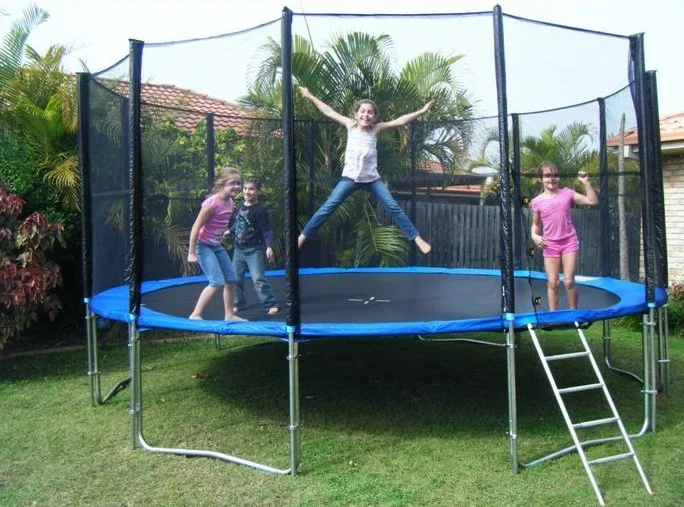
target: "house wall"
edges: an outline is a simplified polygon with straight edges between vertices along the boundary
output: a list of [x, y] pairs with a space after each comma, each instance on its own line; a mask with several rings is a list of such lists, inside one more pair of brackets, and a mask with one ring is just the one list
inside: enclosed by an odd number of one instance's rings
[[665, 217], [667, 240], [668, 265], [669, 271], [669, 283], [684, 283], [684, 154], [669, 155], [663, 153], [663, 174]]

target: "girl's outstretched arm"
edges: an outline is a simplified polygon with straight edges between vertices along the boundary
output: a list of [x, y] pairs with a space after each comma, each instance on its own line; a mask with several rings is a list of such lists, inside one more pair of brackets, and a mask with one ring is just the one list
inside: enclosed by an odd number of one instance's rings
[[331, 107], [316, 97], [305, 87], [300, 86], [299, 89], [300, 93], [303, 97], [308, 99], [326, 116], [334, 120], [348, 128], [353, 124], [353, 120], [337, 112]]
[[595, 206], [599, 203], [598, 197], [589, 180], [589, 175], [585, 172], [582, 171], [578, 173], [578, 180], [584, 185], [585, 195], [575, 192], [573, 199], [573, 203], [576, 205]]
[[386, 122], [381, 122], [376, 125], [376, 132], [388, 129], [404, 126], [410, 123], [416, 119], [430, 109], [434, 103], [434, 100], [430, 100], [429, 102], [425, 104], [422, 108], [416, 111], [401, 116], [393, 120]]

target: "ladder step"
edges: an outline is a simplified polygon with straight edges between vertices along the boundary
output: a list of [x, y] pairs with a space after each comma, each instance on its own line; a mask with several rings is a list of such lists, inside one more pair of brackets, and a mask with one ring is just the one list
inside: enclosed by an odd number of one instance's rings
[[591, 465], [601, 464], [626, 459], [632, 458], [636, 455], [631, 452], [627, 452], [629, 453], [620, 454], [592, 460], [588, 461], [588, 464]]
[[619, 421], [618, 417], [610, 417], [612, 418], [607, 418], [594, 420], [583, 422], [573, 424], [572, 426], [577, 429], [594, 427], [596, 426], [613, 423]]
[[552, 361], [568, 359], [580, 357], [585, 357], [589, 355], [589, 352], [583, 351], [585, 352], [579, 352], [560, 354], [548, 356], [544, 356], [546, 361]]
[[590, 384], [578, 386], [563, 388], [558, 389], [558, 392], [562, 394], [568, 393], [585, 391], [599, 389], [603, 388], [604, 384], [602, 383], [596, 383], [594, 384]]

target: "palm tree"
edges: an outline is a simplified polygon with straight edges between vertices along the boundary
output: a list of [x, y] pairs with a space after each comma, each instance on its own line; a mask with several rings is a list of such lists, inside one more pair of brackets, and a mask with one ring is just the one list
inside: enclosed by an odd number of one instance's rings
[[[471, 141], [470, 119], [473, 113], [473, 107], [465, 91], [460, 88], [452, 68], [463, 56], [446, 56], [435, 53], [424, 53], [409, 61], [397, 73], [392, 64], [393, 42], [389, 36], [352, 32], [345, 35], [337, 35], [324, 52], [318, 52], [306, 38], [295, 36], [293, 43], [292, 70], [294, 83], [306, 86], [317, 96], [337, 110], [351, 114], [354, 102], [360, 98], [371, 98], [377, 103], [383, 118], [392, 118], [418, 109], [430, 99], [435, 100], [435, 105], [421, 120], [404, 129], [383, 133], [378, 142], [378, 155], [382, 163], [383, 177], [396, 181], [408, 176], [411, 165], [411, 152], [417, 162], [430, 159], [439, 161], [444, 167], [455, 167], [461, 162]], [[398, 230], [386, 226], [365, 193], [357, 193], [343, 204], [320, 231], [322, 238], [336, 242], [340, 251], [337, 262], [357, 265], [376, 262], [382, 265], [402, 263], [409, 248]], [[310, 184], [303, 158], [297, 159], [299, 194], [300, 198], [314, 191], [318, 201], [328, 193], [343, 157], [346, 133], [336, 125], [332, 127], [310, 103], [296, 96], [295, 101], [298, 120], [316, 121], [318, 128], [315, 150], [316, 168], [316, 181]], [[262, 57], [253, 71], [249, 92], [242, 102], [272, 117], [280, 116], [280, 45], [272, 40], [261, 48]], [[303, 147], [308, 133], [299, 122], [295, 132], [297, 145]], [[308, 218], [308, 214], [300, 217], [302, 223]], [[298, 149], [298, 156], [304, 153], [305, 149]]]
[[0, 47], [0, 91], [4, 105], [8, 102], [11, 102], [17, 91], [16, 89], [10, 86], [11, 81], [20, 73], [22, 67], [27, 46], [26, 44], [29, 36], [34, 29], [49, 18], [49, 14], [45, 11], [34, 5], [30, 5], [25, 10], [22, 18], [13, 22], [4, 38]]
[[[598, 170], [598, 152], [592, 146], [593, 137], [590, 125], [576, 122], [568, 125], [559, 131], [556, 125], [551, 125], [543, 129], [538, 136], [526, 136], [521, 140], [520, 145], [521, 172], [523, 176], [521, 180], [521, 195], [533, 195], [537, 190], [537, 168], [545, 161], [551, 161], [559, 167], [562, 173], [569, 174], [575, 174], [580, 171], [585, 171], [595, 176]], [[498, 149], [491, 149], [499, 143], [498, 133], [497, 129], [490, 129], [486, 134], [478, 152], [478, 156], [469, 160], [468, 168], [486, 166], [495, 168], [499, 166], [499, 154]], [[489, 189], [488, 196], [498, 191], [498, 185]], [[509, 139], [509, 146], [513, 146], [512, 139]]]
[[551, 125], [540, 132], [539, 136], [529, 136], [524, 138], [521, 143], [521, 160], [523, 172], [535, 172], [542, 162], [547, 161], [553, 162], [564, 172], [575, 174], [580, 171], [595, 173], [597, 168], [597, 151], [590, 146], [593, 140], [590, 124], [575, 122], [566, 126], [559, 131], [556, 125]]
[[74, 81], [71, 77], [63, 72], [62, 63], [68, 52], [67, 47], [56, 45], [49, 48], [42, 57], [31, 48], [27, 47], [27, 63], [11, 84], [18, 92], [12, 115], [24, 131], [29, 142], [36, 147], [41, 159], [39, 165], [44, 172], [44, 177], [57, 192], [68, 209], [77, 209], [79, 180], [76, 149], [77, 129], [77, 108]]
[[74, 80], [63, 71], [63, 62], [69, 51], [65, 46], [52, 45], [43, 56], [27, 44], [27, 39], [34, 28], [48, 19], [49, 13], [32, 4], [26, 10], [22, 18], [13, 23], [0, 48], [0, 101], [3, 106], [2, 121], [10, 122], [21, 131], [25, 141], [33, 147], [38, 157], [38, 165], [43, 178], [48, 182], [59, 197], [67, 210], [76, 210], [78, 206], [78, 175], [76, 150], [77, 112]]

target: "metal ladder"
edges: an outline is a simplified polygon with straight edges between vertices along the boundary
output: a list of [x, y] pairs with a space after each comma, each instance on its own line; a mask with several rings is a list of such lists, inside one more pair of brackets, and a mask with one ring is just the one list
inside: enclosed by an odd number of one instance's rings
[[[651, 488], [637, 456], [633, 446], [604, 381], [596, 361], [592, 354], [585, 336], [579, 323], [575, 322], [575, 327], [579, 335], [584, 351], [547, 356], [544, 353], [534, 327], [531, 323], [527, 326], [534, 345], [539, 357], [573, 441], [574, 445], [600, 505], [606, 505], [592, 470], [592, 466], [632, 458], [647, 493], [652, 494]], [[628, 452], [596, 459], [588, 460], [583, 447], [584, 443], [579, 440], [576, 430], [600, 426], [607, 424], [616, 424], [621, 435], [618, 439], [622, 439], [627, 446]], [[572, 421], [563, 398], [563, 394], [601, 389], [612, 413], [611, 417], [576, 423]], [[550, 362], [576, 358], [587, 357], [591, 364], [598, 382], [578, 386], [559, 388], [549, 366]]]

